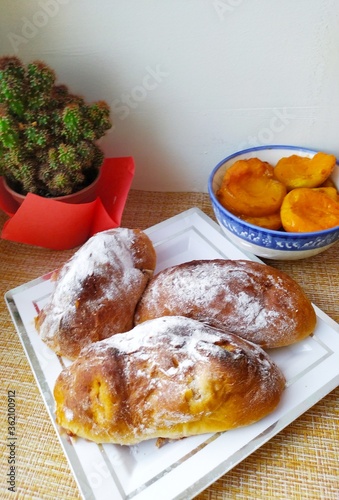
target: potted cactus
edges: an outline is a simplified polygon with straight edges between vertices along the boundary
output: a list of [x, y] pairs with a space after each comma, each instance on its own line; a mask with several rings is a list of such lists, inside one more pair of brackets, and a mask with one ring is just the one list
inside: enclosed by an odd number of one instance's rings
[[102, 101], [87, 105], [82, 97], [71, 94], [65, 85], [57, 85], [55, 73], [48, 65], [40, 61], [34, 61], [26, 66], [16, 57], [0, 57], [0, 172], [11, 189], [23, 195], [31, 192], [44, 197], [59, 197], [77, 192], [91, 184], [98, 177], [103, 158], [103, 154], [96, 142], [112, 125], [109, 117], [110, 111], [106, 102]]

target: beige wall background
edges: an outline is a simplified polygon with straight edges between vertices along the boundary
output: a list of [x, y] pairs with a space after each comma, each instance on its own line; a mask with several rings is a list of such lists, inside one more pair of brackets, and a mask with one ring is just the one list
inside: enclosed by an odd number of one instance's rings
[[55, 69], [60, 83], [66, 83], [74, 92], [82, 94], [88, 101], [105, 99], [111, 107], [114, 126], [100, 143], [107, 156], [133, 156], [137, 165], [133, 187], [137, 189], [168, 191], [206, 191], [209, 172], [218, 162], [236, 150], [263, 144], [285, 144], [298, 145], [333, 153], [339, 157], [339, 2], [335, 0], [32, 0], [1, 0], [0, 33], [0, 55], [16, 54], [26, 62], [41, 58]]

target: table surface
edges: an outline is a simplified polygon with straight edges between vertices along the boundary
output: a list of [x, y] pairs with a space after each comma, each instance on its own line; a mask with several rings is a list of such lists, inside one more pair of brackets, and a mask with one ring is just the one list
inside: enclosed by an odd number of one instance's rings
[[[39, 499], [81, 499], [78, 489], [60, 445], [3, 298], [5, 292], [42, 275], [58, 267], [73, 254], [74, 250], [56, 251], [0, 240], [0, 326], [0, 372], [1, 378], [0, 401], [0, 441], [1, 445], [0, 478], [0, 498]], [[306, 499], [339, 500], [339, 386], [332, 392], [263, 446], [196, 497], [200, 500], [243, 499], [267, 499], [276, 498], [281, 500]], [[296, 261], [264, 261], [271, 265], [285, 271], [301, 285], [311, 300], [335, 321], [339, 322], [339, 243], [322, 254], [308, 259]], [[208, 195], [201, 193], [159, 193], [131, 190], [126, 205], [121, 226], [144, 229], [192, 207], [197, 207], [214, 219]], [[18, 438], [16, 446], [16, 494], [8, 492], [7, 475], [9, 471], [7, 441], [7, 397], [10, 390], [16, 391], [16, 431]], [[8, 218], [0, 212], [0, 229]]]

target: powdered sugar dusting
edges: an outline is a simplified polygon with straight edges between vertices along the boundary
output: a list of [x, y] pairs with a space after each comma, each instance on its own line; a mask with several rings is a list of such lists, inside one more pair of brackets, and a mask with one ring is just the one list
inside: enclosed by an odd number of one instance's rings
[[[183, 374], [198, 362], [208, 362], [210, 356], [230, 356], [235, 359], [243, 355], [244, 350], [257, 359], [263, 371], [267, 371], [267, 369], [272, 363], [264, 352], [258, 345], [251, 343], [225, 331], [221, 331], [201, 322], [181, 316], [168, 316], [147, 321], [135, 327], [131, 331], [116, 335], [94, 344], [90, 347], [91, 351], [97, 355], [105, 355], [106, 351], [112, 348], [117, 349], [125, 358], [127, 365], [132, 365], [137, 361], [143, 359], [151, 363], [161, 364], [160, 358], [163, 354], [163, 349], [157, 349], [157, 346], [166, 346], [166, 356], [171, 357], [175, 360], [175, 366], [171, 366], [168, 370], [162, 370], [168, 375]], [[231, 346], [225, 351], [224, 345]], [[142, 370], [139, 374], [146, 374]]]
[[65, 416], [68, 421], [72, 421], [74, 416], [73, 413], [73, 411], [68, 408], [65, 408], [64, 412]]
[[281, 336], [288, 331], [293, 331], [295, 327], [295, 319], [294, 315], [283, 314], [282, 311], [294, 311], [294, 295], [287, 290], [286, 286], [278, 276], [267, 272], [263, 274], [262, 269], [246, 261], [216, 261], [195, 261], [164, 270], [153, 278], [144, 294], [136, 315], [136, 323], [144, 317], [150, 318], [164, 314], [178, 314], [206, 321], [210, 320], [230, 331], [244, 335], [249, 334], [249, 338], [256, 343], [263, 335], [267, 341], [279, 331]]
[[[130, 280], [129, 276], [124, 276], [123, 271], [129, 268], [133, 268], [133, 261], [130, 249], [134, 240], [134, 233], [127, 229], [114, 230], [110, 230], [97, 234], [86, 242], [74, 255], [63, 268], [59, 276], [58, 285], [54, 294], [54, 300], [63, 308], [68, 305], [73, 296], [78, 294], [83, 287], [84, 282], [88, 277], [105, 275], [108, 265], [113, 266], [120, 275], [125, 279], [127, 285]], [[109, 293], [114, 293], [114, 287], [109, 289]]]
[[[134, 267], [133, 254], [131, 250], [135, 239], [135, 231], [124, 228], [118, 228], [98, 233], [87, 241], [64, 265], [59, 274], [54, 292], [49, 303], [45, 307], [46, 317], [40, 328], [41, 338], [45, 340], [54, 339], [61, 323], [71, 319], [76, 314], [79, 303], [79, 297], [85, 300], [88, 313], [96, 313], [103, 303], [113, 301], [121, 295], [123, 289], [124, 293], [144, 280], [142, 271]], [[90, 300], [86, 299], [86, 288], [91, 290]], [[100, 289], [96, 285], [100, 281]]]
[[[91, 438], [97, 440], [102, 439], [123, 444], [131, 444], [152, 437], [176, 437], [232, 427], [249, 423], [253, 417], [249, 405], [253, 404], [253, 408], [261, 408], [259, 414], [264, 416], [266, 405], [272, 409], [272, 401], [278, 401], [284, 385], [284, 378], [280, 370], [260, 347], [232, 334], [224, 332], [192, 319], [178, 316], [168, 316], [144, 322], [129, 332], [118, 334], [85, 348], [76, 362], [64, 372], [67, 389], [63, 425], [71, 429], [69, 406], [74, 407], [74, 418], [78, 429], [80, 420], [91, 428]], [[88, 373], [93, 374], [94, 383], [99, 375], [100, 383], [106, 385], [105, 394], [109, 391], [110, 397], [99, 401], [97, 394], [93, 403], [109, 413], [109, 420], [97, 421], [92, 410], [87, 387], [86, 391], [76, 392], [76, 384], [82, 379], [81, 370], [85, 372], [88, 385]], [[112, 404], [116, 409], [111, 413]], [[238, 415], [238, 406], [242, 407]]]

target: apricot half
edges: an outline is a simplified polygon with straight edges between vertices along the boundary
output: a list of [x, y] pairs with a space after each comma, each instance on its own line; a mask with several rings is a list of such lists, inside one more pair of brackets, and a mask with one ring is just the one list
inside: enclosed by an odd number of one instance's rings
[[257, 157], [244, 160], [239, 160], [232, 165], [225, 173], [221, 186], [217, 193], [217, 197], [223, 206], [235, 215], [241, 216], [260, 217], [269, 215], [278, 212], [286, 193], [286, 187], [278, 180], [274, 176], [274, 169], [269, 163], [261, 161]]
[[241, 219], [245, 221], [254, 225], [273, 230], [278, 230], [282, 228], [282, 225], [280, 211], [277, 212], [266, 216], [256, 217], [244, 216], [240, 216]]
[[323, 189], [297, 188], [289, 192], [284, 199], [281, 209], [281, 218], [284, 229], [289, 232], [309, 232], [318, 231], [334, 227], [339, 226], [339, 203], [325, 193]]
[[295, 155], [288, 157], [281, 158], [278, 162], [274, 170], [275, 176], [279, 181], [286, 185], [288, 191], [297, 188], [311, 188], [319, 186], [327, 179], [334, 169], [336, 162], [336, 156], [320, 152], [315, 154], [313, 158], [304, 157]]

